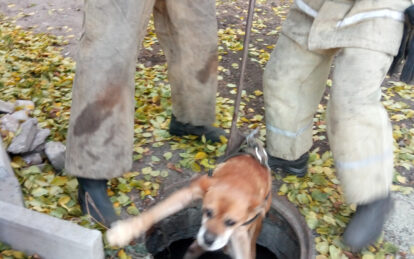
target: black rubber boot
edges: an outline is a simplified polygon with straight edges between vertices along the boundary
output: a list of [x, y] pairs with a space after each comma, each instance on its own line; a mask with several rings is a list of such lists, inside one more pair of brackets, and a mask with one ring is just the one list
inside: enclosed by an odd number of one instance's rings
[[387, 217], [393, 206], [393, 202], [390, 195], [388, 196], [363, 205], [358, 205], [356, 211], [347, 226], [343, 235], [344, 243], [350, 247], [354, 251], [359, 251], [363, 248], [374, 243], [378, 239], [381, 234], [385, 222]]
[[178, 121], [174, 115], [172, 115], [169, 129], [169, 133], [172, 135], [178, 136], [191, 135], [199, 136], [200, 137], [204, 135], [206, 139], [206, 140], [210, 140], [214, 142], [220, 142], [220, 136], [228, 137], [226, 132], [223, 130], [219, 128], [211, 126], [194, 126], [189, 123], [183, 123]]
[[[79, 186], [78, 193], [78, 197], [82, 210], [84, 214], [90, 214], [93, 218], [101, 223], [107, 227], [110, 227], [111, 223], [118, 220], [119, 218], [115, 213], [112, 203], [109, 199], [107, 192], [107, 180], [98, 180], [78, 177]], [[86, 197], [89, 196], [89, 198]]]
[[301, 177], [305, 176], [307, 172], [307, 163], [309, 158], [309, 154], [307, 151], [306, 153], [296, 160], [291, 161], [273, 157], [269, 155], [268, 164], [270, 168], [274, 171], [278, 170], [276, 169], [281, 169], [287, 173]]

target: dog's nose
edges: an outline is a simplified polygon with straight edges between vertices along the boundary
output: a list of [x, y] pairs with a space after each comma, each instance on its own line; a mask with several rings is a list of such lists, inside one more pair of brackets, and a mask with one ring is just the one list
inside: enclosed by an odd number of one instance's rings
[[205, 244], [208, 246], [211, 246], [214, 242], [216, 238], [216, 235], [212, 233], [207, 231], [208, 232], [205, 232], [204, 236], [203, 236]]

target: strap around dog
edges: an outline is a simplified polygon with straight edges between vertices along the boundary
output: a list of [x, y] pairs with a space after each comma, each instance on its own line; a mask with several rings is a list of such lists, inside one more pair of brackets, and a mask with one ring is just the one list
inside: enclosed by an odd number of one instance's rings
[[[254, 217], [242, 224], [242, 226], [245, 226], [251, 224], [253, 222], [258, 218], [261, 213], [260, 211], [259, 213], [257, 213]], [[264, 205], [265, 202], [269, 199], [270, 193], [270, 192], [266, 195], [264, 203], [260, 206]]]
[[250, 224], [256, 220], [260, 214], [261, 213], [257, 213], [254, 217], [243, 224], [241, 225], [244, 226], [249, 225]]

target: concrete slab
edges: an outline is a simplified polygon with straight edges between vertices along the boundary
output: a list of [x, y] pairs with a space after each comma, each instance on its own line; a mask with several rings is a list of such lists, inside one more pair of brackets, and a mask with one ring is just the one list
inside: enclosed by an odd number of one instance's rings
[[16, 205], [24, 207], [23, 198], [20, 185], [14, 174], [14, 173], [10, 165], [10, 159], [3, 146], [1, 136], [0, 139], [0, 200]]
[[70, 222], [56, 218], [24, 208], [0, 201], [0, 241], [10, 245], [15, 249], [26, 252], [28, 254], [37, 254], [44, 259], [74, 259], [104, 259], [104, 254], [102, 236], [100, 232], [96, 230], [91, 230]]
[[408, 255], [404, 259], [414, 259], [414, 254], [411, 253], [410, 248], [412, 246], [414, 246], [414, 192], [409, 195], [405, 195], [397, 192], [392, 193], [395, 202], [393, 211], [386, 223], [384, 229], [384, 238], [398, 246], [402, 252], [406, 253]]

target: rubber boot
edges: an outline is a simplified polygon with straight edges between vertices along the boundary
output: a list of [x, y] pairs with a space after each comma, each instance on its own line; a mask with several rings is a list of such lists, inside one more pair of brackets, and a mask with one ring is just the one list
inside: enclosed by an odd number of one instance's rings
[[268, 164], [270, 168], [274, 171], [278, 169], [280, 169], [286, 172], [287, 173], [301, 177], [305, 176], [307, 172], [307, 163], [309, 158], [309, 154], [307, 151], [306, 153], [296, 160], [291, 161], [278, 158], [269, 155]]
[[350, 247], [354, 251], [359, 251], [363, 248], [369, 245], [374, 243], [379, 237], [383, 229], [384, 224], [393, 206], [393, 202], [389, 194], [387, 197], [379, 199], [363, 205], [358, 205], [356, 211], [352, 217], [345, 230], [343, 236], [344, 243]]
[[189, 123], [185, 123], [179, 122], [173, 114], [172, 115], [169, 129], [169, 133], [176, 136], [193, 135], [200, 137], [204, 135], [207, 141], [208, 140], [209, 140], [213, 142], [220, 142], [220, 136], [228, 137], [226, 132], [223, 130], [219, 128], [212, 126], [195, 126]]
[[82, 178], [78, 177], [79, 186], [78, 193], [78, 197], [83, 213], [91, 215], [93, 218], [107, 227], [110, 227], [111, 223], [118, 220], [119, 218], [115, 213], [112, 203], [109, 199], [107, 192], [107, 180], [98, 180], [94, 179]]

